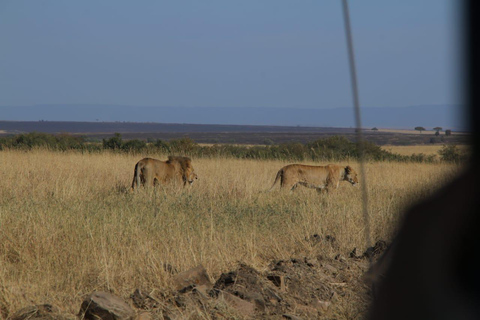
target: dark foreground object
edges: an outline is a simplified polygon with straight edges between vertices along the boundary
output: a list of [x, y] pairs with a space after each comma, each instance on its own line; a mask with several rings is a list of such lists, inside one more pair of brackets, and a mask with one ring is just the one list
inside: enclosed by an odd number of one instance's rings
[[475, 168], [469, 168], [451, 183], [433, 196], [410, 210], [398, 235], [391, 247], [380, 260], [386, 267], [377, 276], [378, 282], [374, 283], [375, 299], [368, 319], [480, 319], [480, 265], [475, 253], [480, 247], [478, 230], [480, 198], [478, 184], [480, 180], [480, 171]]
[[383, 319], [480, 319], [480, 265], [478, 261], [478, 254], [480, 250], [479, 216], [480, 200], [480, 170], [478, 166], [480, 159], [480, 131], [478, 125], [480, 121], [480, 92], [478, 88], [480, 84], [480, 48], [478, 42], [480, 31], [478, 16], [480, 12], [480, 2], [472, 0], [455, 3], [462, 6], [463, 31], [466, 42], [464, 73], [469, 77], [466, 86], [468, 113], [468, 119], [472, 133], [472, 146], [473, 154], [470, 165], [457, 178], [428, 199], [409, 210], [395, 240], [376, 265], [374, 288], [375, 298], [368, 319], [372, 320]]

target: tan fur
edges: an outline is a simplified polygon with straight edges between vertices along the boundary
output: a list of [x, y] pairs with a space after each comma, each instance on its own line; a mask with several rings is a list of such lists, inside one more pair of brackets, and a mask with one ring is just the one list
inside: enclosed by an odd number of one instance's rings
[[167, 161], [162, 161], [151, 158], [145, 158], [137, 162], [135, 167], [131, 190], [133, 190], [141, 185], [148, 186], [153, 186], [158, 183], [162, 184], [171, 183], [176, 183], [184, 186], [188, 183], [191, 184], [198, 178], [194, 171], [193, 167], [191, 163], [191, 159], [187, 157], [169, 156]]
[[337, 189], [340, 181], [347, 181], [354, 185], [358, 184], [357, 173], [349, 166], [343, 167], [338, 165], [332, 164], [325, 166], [316, 166], [297, 164], [293, 164], [282, 167], [278, 172], [272, 187], [268, 190], [271, 191], [280, 180], [280, 188], [294, 190], [298, 185], [302, 185], [306, 187], [318, 189], [316, 191], [328, 191], [332, 189]]

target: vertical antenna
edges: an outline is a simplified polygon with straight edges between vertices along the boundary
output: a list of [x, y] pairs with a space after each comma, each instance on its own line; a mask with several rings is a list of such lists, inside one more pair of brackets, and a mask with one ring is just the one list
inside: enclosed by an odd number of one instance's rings
[[368, 211], [368, 197], [364, 162], [365, 162], [364, 142], [362, 130], [361, 116], [359, 103], [358, 88], [356, 70], [354, 55], [352, 35], [350, 21], [348, 5], [347, 0], [342, 0], [347, 44], [350, 69], [351, 82], [356, 124], [356, 133], [357, 145], [360, 155], [359, 161], [360, 163], [360, 175], [362, 194], [362, 208], [365, 227], [365, 240], [368, 248], [371, 244], [371, 236], [370, 219]]

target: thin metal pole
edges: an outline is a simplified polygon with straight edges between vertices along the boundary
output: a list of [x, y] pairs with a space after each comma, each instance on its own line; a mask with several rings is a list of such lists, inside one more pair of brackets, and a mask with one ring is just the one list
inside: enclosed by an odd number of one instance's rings
[[364, 142], [362, 130], [361, 114], [359, 100], [357, 79], [352, 36], [348, 4], [347, 0], [342, 0], [347, 44], [350, 69], [351, 82], [353, 99], [355, 116], [357, 145], [360, 155], [359, 159], [360, 165], [360, 177], [362, 193], [362, 208], [365, 227], [365, 238], [367, 247], [371, 246], [371, 236], [370, 219], [368, 211], [368, 197], [366, 176], [365, 167], [365, 161]]

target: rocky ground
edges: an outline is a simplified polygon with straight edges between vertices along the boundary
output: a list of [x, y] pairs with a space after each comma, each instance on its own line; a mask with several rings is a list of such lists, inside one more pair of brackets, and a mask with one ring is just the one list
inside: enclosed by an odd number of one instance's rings
[[[79, 313], [75, 315], [67, 315], [59, 313], [57, 307], [48, 304], [28, 307], [20, 310], [8, 318], [14, 320], [37, 319], [70, 319], [74, 318], [97, 319], [135, 319], [139, 320], [160, 319], [355, 319], [365, 316], [371, 297], [371, 291], [364, 278], [371, 262], [376, 260], [386, 248], [386, 243], [381, 240], [361, 254], [355, 248], [347, 258], [339, 254], [333, 258], [319, 257], [297, 257], [286, 260], [273, 261], [266, 270], [260, 271], [240, 263], [236, 269], [221, 275], [213, 284], [202, 265], [178, 274], [172, 266], [165, 266], [174, 276], [173, 287], [163, 292], [153, 291], [148, 288], [133, 289], [130, 297], [118, 297], [106, 292], [94, 292], [79, 303]], [[314, 234], [310, 241], [334, 241], [330, 238], [321, 239]]]

